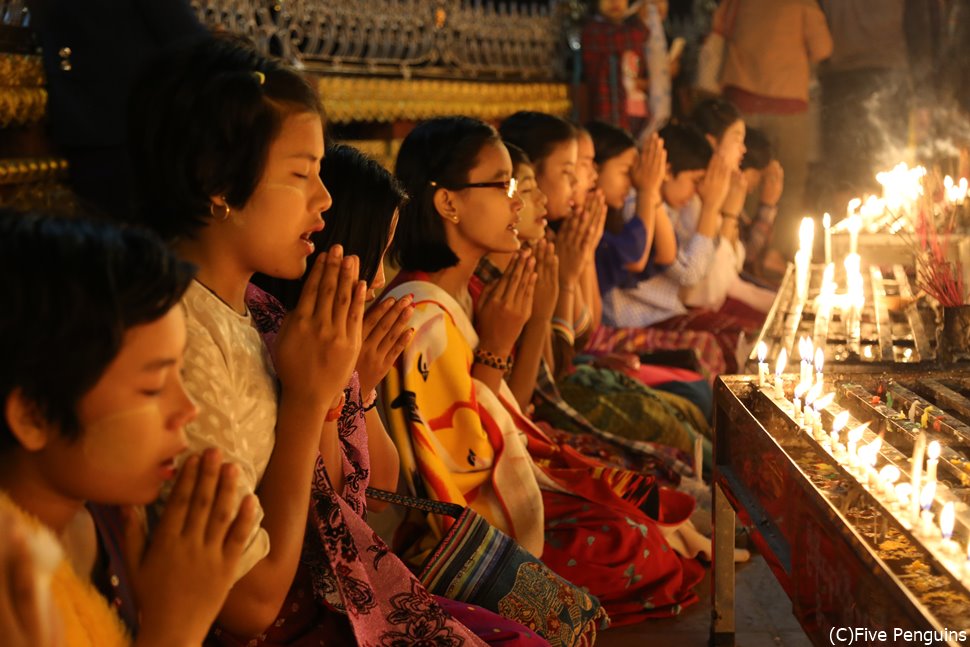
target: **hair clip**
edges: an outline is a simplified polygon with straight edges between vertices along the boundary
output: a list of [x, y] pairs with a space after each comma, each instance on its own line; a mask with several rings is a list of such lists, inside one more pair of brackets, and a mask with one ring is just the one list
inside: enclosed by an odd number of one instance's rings
[[266, 78], [264, 73], [259, 71], [254, 71], [253, 75], [254, 74], [260, 86], [264, 85], [265, 81]]

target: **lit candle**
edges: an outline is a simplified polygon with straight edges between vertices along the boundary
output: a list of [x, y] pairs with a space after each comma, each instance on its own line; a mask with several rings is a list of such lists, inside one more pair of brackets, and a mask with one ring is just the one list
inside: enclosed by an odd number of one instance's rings
[[758, 368], [758, 373], [759, 387], [763, 388], [767, 386], [768, 370], [768, 365], [766, 361], [768, 347], [764, 341], [760, 341], [757, 346]]
[[834, 393], [830, 393], [820, 398], [816, 399], [813, 405], [814, 414], [813, 425], [813, 431], [816, 439], [821, 439], [823, 436], [823, 431], [821, 421], [821, 411], [827, 408], [834, 400], [835, 395]]
[[858, 463], [858, 458], [856, 449], [859, 442], [862, 438], [865, 430], [868, 426], [868, 422], [856, 427], [848, 432], [848, 442], [847, 446], [848, 462], [850, 467], [856, 467]]
[[858, 239], [859, 233], [862, 227], [862, 217], [856, 212], [862, 204], [861, 199], [855, 198], [849, 202], [847, 210], [847, 226], [850, 236], [850, 254], [858, 254]]
[[[914, 442], [914, 452], [912, 458], [911, 486], [913, 494], [913, 498], [911, 506], [911, 523], [915, 526], [918, 519], [919, 511], [919, 505], [918, 496], [922, 487], [922, 469], [924, 457], [926, 449], [926, 435], [921, 431]], [[914, 409], [912, 407], [910, 410], [912, 417]]]
[[879, 486], [879, 475], [875, 468], [877, 464], [880, 449], [883, 441], [881, 435], [866, 446], [865, 460], [862, 464], [867, 475], [867, 479], [869, 486], [874, 488]]
[[912, 494], [912, 485], [908, 482], [895, 484], [894, 491], [895, 495], [903, 509], [908, 505]]
[[847, 220], [852, 217], [856, 210], [860, 208], [862, 204], [862, 200], [859, 198], [853, 198], [847, 203], [846, 218]]
[[808, 252], [808, 258], [810, 262], [814, 243], [815, 221], [810, 217], [804, 217], [801, 222], [799, 232], [800, 250]]
[[930, 442], [927, 451], [927, 483], [935, 483], [937, 479], [937, 468], [941, 451], [941, 447], [939, 442], [935, 440]]
[[823, 214], [824, 243], [825, 263], [828, 264], [832, 263], [832, 250], [831, 227], [831, 217], [829, 213]]
[[935, 483], [927, 483], [923, 488], [919, 497], [921, 512], [920, 516], [921, 524], [920, 530], [923, 536], [928, 537], [932, 536], [934, 530], [932, 506], [935, 495]]
[[778, 356], [776, 364], [774, 390], [775, 399], [784, 399], [784, 395], [783, 380], [782, 376], [784, 372], [787, 361], [787, 353], [785, 349], [781, 349]]
[[794, 418], [796, 423], [801, 424], [803, 418], [802, 411], [802, 399], [809, 389], [805, 382], [799, 382], [794, 388], [794, 397], [793, 401], [794, 409]]
[[884, 466], [879, 472], [879, 478], [882, 490], [891, 500], [896, 497], [894, 487], [900, 476], [900, 471], [895, 465], [889, 464]]
[[813, 429], [814, 425], [814, 413], [815, 411], [813, 406], [815, 402], [822, 394], [822, 389], [820, 385], [813, 385], [804, 396], [804, 407], [803, 426], [807, 431]]
[[833, 443], [837, 442], [839, 433], [848, 423], [850, 416], [849, 412], [846, 410], [842, 410], [834, 419], [832, 424], [831, 433]]
[[800, 382], [812, 383], [812, 362], [814, 351], [812, 340], [808, 337], [801, 337], [798, 343], [800, 359], [801, 359], [800, 368]]
[[823, 371], [824, 353], [822, 347], [815, 349], [815, 353], [814, 362], [816, 374], [816, 382], [819, 386], [824, 385]]
[[943, 548], [945, 553], [952, 554], [958, 549], [957, 543], [951, 540], [955, 522], [955, 513], [954, 504], [951, 500], [950, 502], [945, 503], [939, 517], [940, 528], [943, 540]]

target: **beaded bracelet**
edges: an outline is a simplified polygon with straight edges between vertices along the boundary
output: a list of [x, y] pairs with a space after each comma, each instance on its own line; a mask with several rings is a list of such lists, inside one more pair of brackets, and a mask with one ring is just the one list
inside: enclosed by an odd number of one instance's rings
[[510, 356], [506, 358], [502, 358], [491, 352], [481, 348], [477, 348], [474, 353], [474, 362], [479, 363], [483, 365], [503, 372], [507, 372], [511, 370], [513, 365], [513, 358]]
[[364, 412], [368, 412], [376, 406], [377, 397], [377, 393], [376, 389], [372, 389], [366, 398], [362, 402], [362, 409]]

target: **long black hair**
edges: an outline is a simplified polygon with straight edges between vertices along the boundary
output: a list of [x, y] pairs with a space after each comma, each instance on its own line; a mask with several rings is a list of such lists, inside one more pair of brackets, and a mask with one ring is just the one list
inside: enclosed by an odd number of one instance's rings
[[433, 119], [418, 125], [403, 141], [397, 159], [395, 172], [411, 199], [402, 210], [396, 235], [390, 250], [391, 259], [403, 270], [433, 272], [457, 265], [459, 259], [448, 245], [442, 220], [434, 204], [434, 196], [437, 189], [432, 183], [445, 187], [466, 183], [484, 146], [491, 143], [502, 144], [498, 132], [486, 122], [469, 117], [458, 116]]
[[[56, 425], [63, 436], [74, 439], [80, 433], [76, 412], [80, 400], [96, 383], [118, 353], [127, 329], [162, 318], [180, 300], [195, 272], [195, 267], [176, 258], [155, 235], [140, 229], [118, 227], [108, 223], [56, 217], [51, 215], [0, 212], [0, 297], [5, 311], [0, 320], [0, 403], [5, 403], [16, 388], [34, 405], [46, 421]], [[7, 418], [0, 414], [0, 450], [15, 442]]]
[[264, 168], [271, 143], [279, 133], [284, 119], [291, 114], [310, 112], [324, 115], [317, 91], [300, 73], [277, 59], [265, 57], [240, 38], [222, 35], [202, 39], [163, 53], [143, 70], [131, 93], [129, 105], [129, 138], [139, 219], [168, 240], [192, 236], [209, 222], [211, 196], [224, 195], [231, 208], [243, 207], [254, 192]]

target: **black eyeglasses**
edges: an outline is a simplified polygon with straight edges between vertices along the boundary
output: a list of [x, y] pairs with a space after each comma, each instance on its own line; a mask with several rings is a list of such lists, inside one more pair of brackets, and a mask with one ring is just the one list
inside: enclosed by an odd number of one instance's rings
[[491, 182], [465, 183], [455, 185], [445, 186], [435, 181], [431, 181], [430, 184], [433, 187], [437, 187], [448, 188], [454, 190], [459, 190], [469, 188], [492, 188], [501, 189], [510, 198], [514, 197], [518, 188], [518, 182], [514, 177], [508, 180]]

